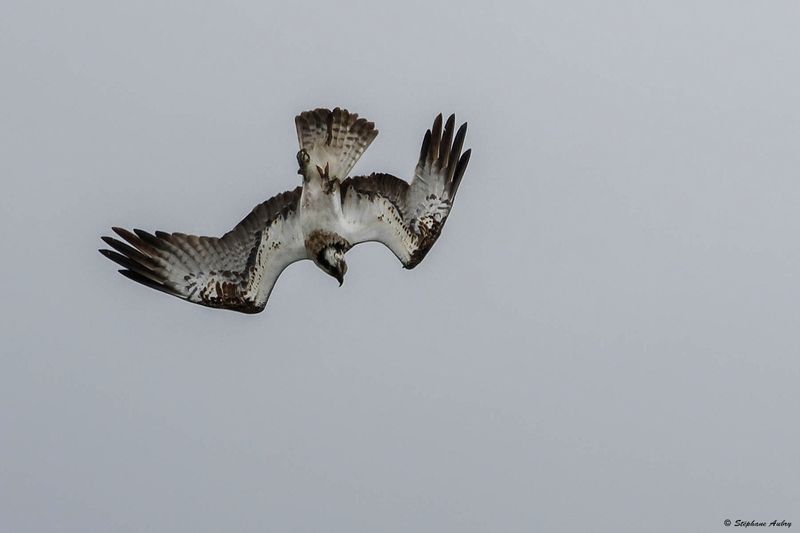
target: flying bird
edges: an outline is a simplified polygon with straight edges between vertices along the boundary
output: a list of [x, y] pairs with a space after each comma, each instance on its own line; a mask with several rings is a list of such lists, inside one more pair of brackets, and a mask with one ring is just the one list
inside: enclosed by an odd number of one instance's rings
[[229, 232], [218, 238], [157, 231], [153, 234], [139, 229], [111, 228], [122, 240], [107, 236], [101, 238], [111, 249], [100, 249], [100, 253], [123, 267], [119, 272], [130, 279], [152, 288], [197, 304], [247, 313], [262, 312], [281, 272], [292, 263], [308, 258], [342, 285], [347, 268], [344, 256], [356, 244], [373, 241], [385, 244], [409, 270], [422, 261], [441, 234], [469, 160], [471, 150], [461, 152], [468, 124], [463, 124], [455, 131], [455, 116], [451, 115], [443, 125], [442, 114], [438, 115], [424, 137], [418, 161], [410, 183], [386, 173], [348, 177], [353, 167], [378, 134], [373, 123], [343, 109], [303, 111], [295, 120], [300, 149], [296, 156], [303, 185], [277, 195], [260, 204]]

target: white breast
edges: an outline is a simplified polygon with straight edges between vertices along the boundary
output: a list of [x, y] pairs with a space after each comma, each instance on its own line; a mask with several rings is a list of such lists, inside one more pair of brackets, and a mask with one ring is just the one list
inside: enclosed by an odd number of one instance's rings
[[324, 192], [320, 179], [312, 179], [305, 183], [303, 189], [300, 201], [301, 228], [306, 238], [314, 231], [323, 230], [339, 234], [344, 222], [338, 184], [334, 186], [330, 192]]

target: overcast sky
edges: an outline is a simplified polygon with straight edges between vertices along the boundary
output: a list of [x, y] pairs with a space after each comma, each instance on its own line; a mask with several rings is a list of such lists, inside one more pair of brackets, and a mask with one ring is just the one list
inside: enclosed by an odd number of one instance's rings
[[[196, 2], [5, 1], [0, 6], [0, 233], [4, 250], [0, 286], [0, 532], [423, 532], [724, 531], [723, 519], [790, 520], [800, 527], [800, 338], [800, 235], [800, 4], [793, 1], [531, 2], [227, 2], [199, 8]], [[308, 261], [292, 265], [281, 277], [263, 314], [249, 316], [191, 305], [130, 282], [96, 251], [111, 225], [218, 235], [233, 227], [256, 203], [298, 184], [293, 116], [304, 109], [339, 105], [374, 121], [381, 133], [354, 170], [410, 176], [423, 134], [439, 111], [467, 121], [473, 156], [444, 234], [421, 266], [409, 272], [380, 244], [358, 247], [348, 254], [349, 272], [343, 288]]]

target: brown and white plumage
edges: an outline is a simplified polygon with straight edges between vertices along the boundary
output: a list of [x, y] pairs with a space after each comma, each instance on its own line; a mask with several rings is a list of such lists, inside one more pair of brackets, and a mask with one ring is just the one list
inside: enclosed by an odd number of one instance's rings
[[109, 236], [101, 239], [115, 250], [99, 250], [102, 254], [124, 267], [120, 272], [127, 277], [150, 287], [199, 304], [249, 313], [262, 311], [279, 274], [291, 263], [307, 258], [297, 210], [301, 187], [282, 193], [260, 204], [230, 231], [220, 238], [160, 232], [153, 234], [137, 229], [132, 232], [114, 226], [113, 231], [127, 243]]
[[471, 150], [461, 153], [467, 126], [465, 122], [453, 136], [455, 116], [450, 115], [442, 132], [442, 115], [435, 118], [433, 128], [426, 132], [413, 178], [410, 184], [392, 175], [380, 173], [346, 179], [342, 186], [343, 208], [344, 215], [350, 226], [349, 239], [355, 244], [361, 242], [378, 241], [390, 248], [401, 261], [405, 268], [411, 269], [422, 261], [439, 236], [452, 208], [453, 202], [471, 154]]
[[413, 268], [423, 259], [440, 235], [470, 157], [470, 150], [461, 153], [466, 130], [466, 123], [454, 134], [455, 116], [450, 116], [443, 128], [441, 114], [436, 118], [432, 129], [427, 131], [411, 184], [388, 174], [377, 174], [347, 178], [347, 174], [377, 135], [374, 124], [337, 107], [332, 111], [321, 109], [301, 113], [295, 120], [300, 148], [297, 157], [304, 186], [280, 194], [260, 204], [234, 228], [220, 238], [161, 232], [150, 233], [140, 230], [112, 229], [120, 238], [102, 237], [111, 248], [99, 252], [123, 267], [120, 273], [144, 285], [201, 305], [250, 313], [262, 312], [280, 273], [293, 262], [308, 258], [342, 284], [347, 267], [343, 256], [355, 244], [372, 241], [382, 242], [392, 250], [406, 268]]

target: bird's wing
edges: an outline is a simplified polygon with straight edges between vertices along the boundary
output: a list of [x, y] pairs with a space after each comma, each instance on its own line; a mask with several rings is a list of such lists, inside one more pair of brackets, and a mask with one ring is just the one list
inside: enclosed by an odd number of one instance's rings
[[[295, 118], [298, 139], [301, 150], [298, 159], [301, 167], [300, 172], [307, 178], [312, 173], [327, 171], [329, 178], [341, 180], [345, 178], [361, 156], [378, 134], [372, 122], [337, 107], [332, 111], [320, 108], [302, 113]], [[303, 161], [303, 150], [307, 156], [307, 160]]]
[[471, 150], [461, 153], [467, 125], [463, 124], [454, 135], [455, 116], [451, 114], [442, 131], [442, 115], [435, 118], [433, 128], [426, 132], [413, 179], [410, 184], [389, 174], [375, 174], [350, 178], [344, 181], [341, 186], [343, 212], [351, 234], [345, 237], [354, 244], [369, 241], [381, 242], [391, 249], [407, 269], [413, 268], [420, 263], [438, 238], [452, 208], [454, 198], [470, 158]]
[[136, 228], [133, 232], [120, 228], [112, 228], [127, 243], [112, 237], [101, 238], [114, 250], [103, 249], [99, 252], [123, 267], [119, 272], [129, 278], [142, 284], [197, 304], [255, 314], [263, 310], [273, 287], [281, 272], [291, 263], [307, 258], [297, 209], [302, 188], [298, 188], [278, 195], [257, 206], [237, 225], [222, 237], [201, 237], [179, 233], [168, 233], [157, 231], [154, 235]]

